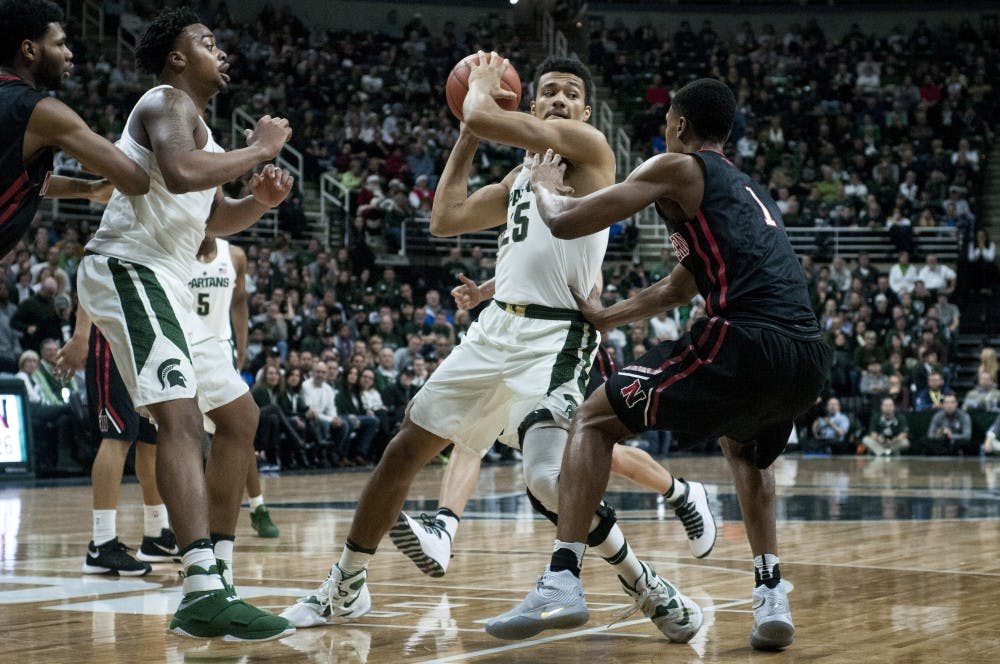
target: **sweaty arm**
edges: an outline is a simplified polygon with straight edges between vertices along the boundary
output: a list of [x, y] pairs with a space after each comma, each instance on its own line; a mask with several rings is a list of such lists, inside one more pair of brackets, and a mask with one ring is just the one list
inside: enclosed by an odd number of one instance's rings
[[586, 301], [576, 294], [577, 299], [586, 318], [600, 330], [606, 330], [622, 326], [636, 320], [641, 320], [688, 303], [698, 292], [697, 285], [692, 273], [681, 265], [677, 265], [671, 273], [656, 283], [644, 289], [634, 297], [618, 302], [610, 307], [602, 309], [594, 305], [592, 300]]
[[505, 223], [508, 195], [517, 169], [508, 174], [501, 183], [485, 186], [469, 196], [467, 184], [472, 161], [480, 141], [463, 125], [458, 139], [450, 154], [436, 188], [430, 224], [430, 233], [437, 237], [451, 237], [464, 233], [496, 227]]
[[150, 145], [160, 167], [167, 189], [174, 194], [210, 190], [236, 179], [262, 162], [271, 159], [277, 154], [277, 150], [267, 148], [264, 141], [256, 141], [244, 148], [220, 153], [205, 152], [196, 145], [195, 134], [202, 124], [197, 109], [186, 92], [174, 89], [164, 89], [149, 96], [142, 102], [139, 115]]
[[465, 121], [471, 131], [480, 138], [518, 147], [533, 153], [544, 153], [549, 147], [573, 163], [587, 163], [614, 166], [614, 155], [604, 136], [598, 129], [582, 121], [557, 118], [543, 120], [527, 113], [503, 110], [489, 93], [480, 86], [472, 83], [466, 96], [463, 107]]
[[580, 198], [559, 195], [549, 182], [541, 182], [537, 188], [534, 176], [532, 182], [536, 195], [536, 204], [540, 215], [556, 238], [571, 239], [591, 234], [609, 227], [616, 222], [629, 217], [658, 200], [669, 199], [677, 204], [688, 219], [694, 217], [703, 194], [704, 180], [700, 168], [692, 156], [680, 154], [662, 154], [649, 159], [631, 173], [625, 181]]
[[[147, 193], [149, 188], [148, 174], [109, 141], [93, 132], [75, 112], [58, 99], [49, 97], [39, 101], [32, 112], [24, 138], [24, 153], [27, 160], [45, 147], [56, 147], [73, 156], [86, 171], [101, 175], [126, 195], [141, 195]], [[63, 185], [55, 183], [57, 194]], [[88, 196], [73, 196], [84, 198]]]
[[84, 199], [105, 204], [109, 199], [114, 187], [107, 179], [93, 180], [63, 176], [51, 175], [45, 194], [45, 198], [56, 199]]

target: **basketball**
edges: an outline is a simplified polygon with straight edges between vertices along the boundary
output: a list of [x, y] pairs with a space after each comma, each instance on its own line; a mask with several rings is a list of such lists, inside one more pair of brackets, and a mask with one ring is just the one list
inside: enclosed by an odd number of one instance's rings
[[[465, 97], [468, 91], [468, 81], [470, 70], [470, 65], [479, 63], [479, 54], [473, 54], [464, 58], [451, 70], [446, 83], [446, 95], [448, 106], [452, 112], [459, 120], [463, 120], [462, 108]], [[517, 98], [497, 100], [501, 108], [510, 111], [516, 110], [521, 99], [521, 83], [519, 75], [512, 64], [507, 67], [501, 82], [502, 88], [515, 93]]]

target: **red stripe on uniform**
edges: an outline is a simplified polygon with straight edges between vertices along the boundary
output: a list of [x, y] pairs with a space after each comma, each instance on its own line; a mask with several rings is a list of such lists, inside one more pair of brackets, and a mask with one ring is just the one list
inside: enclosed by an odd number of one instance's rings
[[2, 195], [0, 195], [0, 206], [4, 205], [13, 195], [19, 191], [21, 186], [28, 180], [28, 176], [27, 172], [23, 172], [21, 176], [14, 181]]
[[19, 209], [21, 201], [25, 198], [26, 194], [30, 191], [30, 187], [28, 187], [19, 192], [9, 204], [6, 211], [0, 216], [0, 226], [4, 223]]
[[[703, 250], [695, 228], [691, 228], [691, 239], [696, 253], [702, 261], [705, 267], [706, 275], [711, 283], [715, 285], [717, 280], [713, 270], [713, 265], [707, 253]], [[714, 315], [715, 312], [711, 298], [706, 298], [706, 310], [709, 315]]]
[[109, 345], [106, 340], [95, 327], [95, 333], [98, 335], [96, 344], [98, 351], [98, 361], [102, 366], [102, 371], [103, 379], [100, 387], [101, 397], [101, 409], [105, 411], [115, 422], [120, 432], [124, 430], [124, 424], [122, 419], [111, 406], [110, 393], [110, 375], [111, 357]]
[[714, 237], [710, 229], [706, 219], [701, 210], [697, 210], [696, 216], [709, 244], [711, 250], [719, 266], [717, 272], [720, 286], [719, 303], [720, 308], [725, 309], [726, 305], [726, 299], [728, 288], [728, 282], [726, 274], [726, 267], [717, 242]]
[[[698, 356], [693, 363], [682, 371], [672, 376], [656, 389], [651, 401], [651, 408], [652, 418], [648, 426], [654, 428], [656, 415], [659, 405], [660, 393], [665, 389], [691, 375], [701, 366], [711, 364], [717, 356], [726, 335], [729, 325], [728, 321], [723, 321], [720, 333], [707, 358], [703, 360]], [[707, 340], [708, 332], [719, 318], [714, 318], [710, 321], [709, 326], [699, 339], [697, 343], [700, 348]], [[689, 345], [686, 351], [678, 359], [682, 358], [689, 353], [696, 350], [694, 345]]]

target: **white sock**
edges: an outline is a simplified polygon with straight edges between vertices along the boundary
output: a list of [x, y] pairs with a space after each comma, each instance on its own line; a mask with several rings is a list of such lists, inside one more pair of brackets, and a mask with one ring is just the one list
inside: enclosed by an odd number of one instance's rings
[[445, 512], [439, 510], [435, 518], [443, 523], [446, 531], [449, 535], [453, 542], [459, 525], [459, 519], [452, 515], [451, 511]]
[[636, 582], [643, 574], [645, 570], [626, 540], [619, 526], [615, 524], [611, 529], [606, 539], [598, 545], [590, 547], [615, 568], [619, 575], [632, 587], [636, 587]]
[[227, 584], [233, 585], [233, 560], [234, 540], [226, 539], [220, 539], [215, 542], [214, 546], [215, 558], [224, 562], [226, 566], [223, 572], [223, 576]]
[[338, 565], [345, 573], [346, 575], [350, 575], [364, 569], [366, 569], [372, 556], [374, 555], [374, 551], [370, 552], [356, 550], [345, 543]]
[[249, 509], [252, 513], [258, 507], [263, 506], [264, 502], [262, 495], [259, 495], [255, 497], [250, 497], [249, 502]]
[[[209, 569], [216, 565], [216, 555], [210, 546], [189, 549], [181, 558], [184, 573], [183, 588], [184, 593], [224, 589], [221, 577], [217, 574], [211, 574], [207, 573]], [[196, 572], [193, 568], [199, 568]]]
[[670, 503], [673, 504], [680, 501], [685, 494], [687, 487], [686, 483], [681, 478], [674, 478], [672, 487], [664, 496], [665, 500]]
[[95, 546], [99, 546], [115, 538], [116, 536], [116, 509], [109, 510], [93, 510], [93, 541]]
[[144, 535], [148, 537], [152, 537], [156, 538], [160, 536], [163, 529], [169, 529], [169, 522], [167, 514], [167, 510], [164, 504], [158, 504], [156, 505], [144, 505]]

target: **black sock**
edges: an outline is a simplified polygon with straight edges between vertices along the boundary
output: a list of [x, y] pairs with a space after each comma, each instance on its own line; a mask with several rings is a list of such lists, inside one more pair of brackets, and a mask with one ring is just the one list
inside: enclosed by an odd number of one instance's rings
[[210, 535], [213, 546], [221, 540], [235, 541], [235, 535], [230, 535], [212, 532]]
[[560, 548], [553, 552], [550, 564], [550, 571], [555, 572], [566, 570], [571, 571], [578, 579], [580, 575], [580, 569], [577, 554], [570, 549]]
[[213, 549], [213, 542], [205, 538], [192, 541], [189, 545], [180, 550], [179, 555], [182, 556], [192, 550], [200, 548], [206, 548]]
[[375, 549], [371, 549], [358, 545], [348, 538], [345, 542], [345, 547], [350, 550], [355, 552], [373, 555], [376, 553]]
[[446, 507], [442, 507], [437, 510], [437, 515], [441, 515], [451, 517], [455, 519], [460, 522], [461, 518], [460, 516], [456, 515], [453, 511]]

